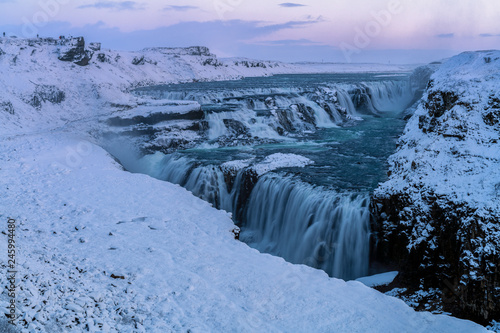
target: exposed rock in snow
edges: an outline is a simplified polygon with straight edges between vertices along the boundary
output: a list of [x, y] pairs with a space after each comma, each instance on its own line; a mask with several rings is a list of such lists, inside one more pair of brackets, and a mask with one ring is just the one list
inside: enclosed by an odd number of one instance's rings
[[86, 49], [85, 45], [85, 41], [83, 37], [79, 37], [75, 38], [72, 38], [68, 40], [62, 38], [61, 43], [62, 47], [59, 51], [60, 53], [59, 60], [72, 62], [80, 66], [87, 66], [92, 58], [93, 54], [93, 50], [100, 49], [95, 43], [93, 43], [91, 49]]
[[376, 190], [373, 202], [377, 217], [375, 228], [379, 237], [378, 252], [380, 257], [397, 264], [400, 268], [400, 283], [411, 288], [438, 288], [446, 310], [465, 317], [483, 320], [500, 318], [500, 122], [500, 51], [485, 51], [464, 53], [449, 60], [433, 75], [423, 100], [409, 121], [399, 143], [398, 151], [390, 158], [390, 179]]

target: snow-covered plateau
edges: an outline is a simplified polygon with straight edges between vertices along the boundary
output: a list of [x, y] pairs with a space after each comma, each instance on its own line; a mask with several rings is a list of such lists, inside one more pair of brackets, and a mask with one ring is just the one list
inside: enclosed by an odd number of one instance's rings
[[[463, 317], [484, 321], [500, 318], [500, 83], [500, 51], [484, 51], [463, 53], [448, 60], [432, 76], [422, 100], [414, 114], [408, 122], [396, 153], [390, 159], [390, 178], [375, 191], [373, 207], [377, 216], [374, 228], [378, 235], [378, 256], [383, 260], [394, 263], [401, 273], [396, 280], [410, 291], [429, 289], [439, 290], [436, 298], [442, 309]], [[427, 298], [422, 298], [420, 306], [432, 302]]]
[[[130, 118], [156, 115], [158, 102], [129, 93], [132, 89], [140, 86], [201, 80], [223, 80], [252, 76], [305, 72], [303, 67], [275, 62], [229, 60], [223, 63], [203, 47], [180, 49], [155, 48], [133, 53], [103, 50], [98, 43], [85, 44], [83, 38], [66, 40], [38, 39], [25, 40], [0, 38], [0, 220], [1, 310], [8, 315], [9, 301], [7, 268], [8, 221], [15, 220], [15, 279], [16, 327], [8, 326], [7, 317], [0, 319], [0, 330], [28, 332], [371, 332], [484, 332], [485, 328], [470, 321], [413, 310], [401, 300], [385, 295], [358, 282], [331, 278], [323, 271], [285, 262], [282, 258], [260, 253], [235, 238], [235, 227], [228, 213], [216, 209], [179, 186], [144, 175], [126, 172], [108, 152], [99, 146], [96, 136], [106, 124], [98, 121], [124, 114]], [[477, 151], [471, 145], [472, 152], [462, 158], [481, 161], [480, 168], [491, 165], [491, 177], [498, 177], [497, 156], [485, 148]], [[454, 77], [445, 73], [459, 70], [464, 57], [483, 61], [483, 54], [467, 54], [451, 61], [433, 81], [438, 88], [441, 76], [452, 82]], [[481, 102], [489, 92], [481, 87], [477, 74], [464, 67], [463, 82], [471, 82], [479, 95], [470, 98]], [[174, 114], [188, 114], [200, 108], [195, 103], [183, 102], [170, 106]], [[260, 166], [266, 170], [279, 164], [279, 155]], [[497, 102], [492, 98], [492, 119], [498, 128]], [[483, 136], [475, 135], [474, 140], [487, 139], [495, 133], [492, 124]], [[498, 71], [498, 53], [491, 56], [491, 65]], [[295, 164], [303, 165], [310, 162], [297, 156]], [[419, 121], [418, 114], [410, 120], [409, 128]], [[498, 83], [498, 77], [484, 67], [478, 66], [493, 77]], [[485, 190], [497, 188], [484, 180]], [[457, 158], [466, 152], [458, 145]], [[476, 198], [478, 206], [488, 201]]]

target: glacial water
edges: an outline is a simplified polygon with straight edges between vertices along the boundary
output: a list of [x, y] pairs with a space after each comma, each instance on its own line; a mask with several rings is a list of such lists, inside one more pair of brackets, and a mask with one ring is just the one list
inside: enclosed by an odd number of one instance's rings
[[[280, 256], [293, 263], [301, 263], [325, 270], [329, 275], [350, 280], [371, 273], [369, 261], [370, 221], [368, 204], [370, 192], [386, 177], [388, 156], [395, 150], [396, 140], [405, 125], [400, 114], [414, 97], [407, 75], [387, 73], [384, 74], [285, 75], [263, 78], [250, 78], [237, 81], [192, 83], [141, 88], [135, 93], [170, 100], [196, 100], [201, 104], [206, 124], [206, 140], [193, 149], [182, 150], [166, 155], [159, 153], [142, 157], [138, 171], [147, 173], [157, 178], [179, 184], [216, 207], [233, 213], [234, 220], [241, 228], [241, 240], [260, 251]], [[261, 175], [252, 172], [252, 166], [275, 153], [296, 154], [312, 160], [313, 164], [303, 167], [280, 168]], [[221, 167], [226, 161], [245, 161], [241, 168], [231, 169]]]

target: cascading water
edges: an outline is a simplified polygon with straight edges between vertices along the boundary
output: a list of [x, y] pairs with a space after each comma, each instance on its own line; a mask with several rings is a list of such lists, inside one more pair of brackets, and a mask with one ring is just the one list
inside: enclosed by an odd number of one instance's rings
[[[241, 81], [200, 83], [142, 88], [135, 93], [159, 99], [180, 100], [193, 100], [200, 103], [205, 115], [199, 128], [204, 128], [204, 142], [193, 150], [181, 151], [168, 155], [157, 152], [125, 166], [132, 171], [146, 173], [160, 179], [178, 184], [217, 207], [233, 213], [234, 220], [243, 228], [239, 238], [258, 250], [280, 256], [293, 263], [301, 263], [322, 269], [332, 276], [350, 279], [369, 274], [369, 192], [384, 178], [386, 158], [391, 154], [395, 146], [395, 138], [401, 133], [404, 123], [397, 116], [415, 96], [407, 79], [381, 79], [374, 75], [356, 75], [348, 74], [328, 76], [305, 75], [247, 79]], [[259, 174], [256, 166], [271, 154], [283, 152], [305, 156], [315, 163], [304, 168], [282, 167], [277, 171]], [[223, 166], [227, 162], [242, 161], [240, 168], [228, 169]], [[335, 83], [327, 83], [330, 78], [336, 79]]]
[[246, 233], [242, 233], [242, 240], [261, 251], [277, 255], [293, 263], [300, 263], [322, 269], [333, 276], [350, 279], [365, 275], [368, 271], [369, 255], [369, 212], [368, 208], [369, 196], [360, 194], [352, 195], [322, 190], [309, 185], [273, 175], [267, 175], [260, 179], [252, 192], [248, 206], [245, 224]]
[[[258, 81], [260, 87], [248, 86], [245, 80], [239, 81], [171, 85], [141, 88], [135, 91], [137, 95], [153, 97], [157, 99], [174, 100], [190, 100], [200, 102], [209, 124], [208, 139], [213, 140], [228, 134], [228, 124], [223, 120], [231, 119], [238, 122], [253, 137], [272, 139], [282, 139], [283, 133], [287, 133], [336, 126], [350, 119], [360, 120], [360, 113], [378, 114], [382, 112], [399, 110], [402, 105], [406, 106], [413, 98], [414, 92], [409, 80], [376, 80], [370, 75], [371, 81], [354, 82], [341, 75], [341, 83], [330, 83], [320, 75], [319, 81], [309, 81], [304, 85], [289, 79], [279, 82], [282, 87], [270, 86]], [[221, 108], [213, 108], [214, 105], [224, 106]]]

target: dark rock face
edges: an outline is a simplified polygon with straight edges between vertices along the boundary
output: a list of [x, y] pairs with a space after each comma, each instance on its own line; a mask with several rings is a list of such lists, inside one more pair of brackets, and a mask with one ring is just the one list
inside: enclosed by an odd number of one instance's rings
[[223, 66], [223, 62], [222, 64], [217, 58], [209, 58], [204, 61], [203, 61], [202, 65], [205, 66], [209, 66], [218, 67]]
[[[453, 108], [458, 105], [463, 106], [465, 110], [469, 111], [473, 108], [469, 103], [461, 100], [459, 95], [452, 91], [434, 91], [428, 94], [425, 106], [427, 114], [419, 116], [419, 128], [425, 133], [431, 133], [433, 132], [448, 137], [454, 137], [462, 140], [467, 135], [468, 129], [467, 121], [463, 118], [462, 114], [456, 112]], [[449, 126], [450, 121], [454, 123], [454, 126]]]
[[90, 42], [88, 48], [93, 51], [97, 52], [101, 50], [101, 43], [97, 42], [92, 42], [91, 44]]
[[454, 92], [450, 91], [435, 91], [430, 93], [428, 97], [428, 101], [426, 103], [426, 107], [428, 111], [430, 117], [440, 118], [445, 112], [451, 110], [456, 104], [458, 100], [458, 96]]
[[230, 134], [230, 135], [238, 137], [238, 136], [243, 135], [248, 135], [249, 131], [249, 130], [245, 125], [238, 121], [233, 119], [223, 119], [223, 122], [227, 129]]
[[267, 68], [267, 66], [264, 62], [254, 61], [244, 60], [240, 60], [242, 61], [236, 61], [233, 63], [237, 66], [242, 66], [248, 68]]
[[6, 54], [0, 47], [0, 56], [4, 55], [5, 54]]
[[305, 105], [300, 103], [301, 104], [297, 104], [290, 106], [296, 109], [297, 113], [301, 120], [314, 126], [316, 126], [316, 119], [314, 115], [314, 111], [309, 107]]
[[293, 125], [294, 118], [293, 114], [291, 110], [277, 110], [276, 113], [277, 118], [279, 123], [285, 131], [290, 132], [291, 132], [295, 131], [295, 127]]
[[210, 52], [209, 48], [208, 47], [200, 46], [192, 46], [194, 47], [189, 47], [185, 48], [186, 52], [188, 55], [199, 56], [213, 56]]
[[62, 61], [72, 62], [80, 66], [87, 66], [92, 58], [93, 54], [93, 51], [85, 48], [85, 41], [83, 37], [77, 37], [64, 42], [66, 49], [61, 51], [61, 55], [57, 58]]
[[129, 118], [115, 117], [111, 118], [107, 120], [108, 125], [113, 126], [129, 126], [138, 124], [142, 124], [153, 125], [163, 121], [180, 120], [201, 120], [204, 116], [203, 110], [199, 109], [200, 110], [195, 110], [185, 113], [165, 113], [159, 112], [144, 116], [141, 115]]
[[240, 179], [241, 184], [237, 198], [236, 210], [235, 215], [235, 220], [240, 221], [244, 220], [244, 216], [246, 215], [246, 206], [249, 201], [251, 193], [258, 181], [259, 177], [255, 171], [250, 168], [243, 170], [241, 176], [241, 181]]
[[487, 125], [492, 126], [496, 126], [498, 129], [498, 125], [500, 122], [500, 98], [493, 95], [491, 95], [488, 103], [489, 107], [490, 110], [483, 115], [483, 120]]
[[110, 57], [103, 53], [99, 53], [97, 56], [97, 60], [102, 63], [111, 63], [111, 61]]
[[[431, 194], [422, 197], [423, 202], [432, 209], [426, 212], [414, 208], [414, 200], [404, 193], [398, 193], [386, 198], [374, 198], [372, 206], [376, 223], [372, 227], [378, 238], [375, 250], [375, 257], [400, 268], [400, 282], [410, 289], [437, 288], [441, 290], [444, 310], [460, 317], [473, 319], [480, 322], [500, 317], [500, 258], [494, 249], [500, 249], [500, 238], [494, 234], [499, 230], [499, 220], [493, 216], [485, 217], [465, 203], [450, 202], [444, 197], [440, 198]], [[415, 228], [424, 228], [432, 242], [421, 242], [411, 248], [411, 235], [415, 233]]]
[[366, 87], [359, 87], [349, 91], [353, 103], [357, 110], [361, 112], [370, 113], [375, 113], [375, 110], [372, 104], [371, 99], [370, 93]]

